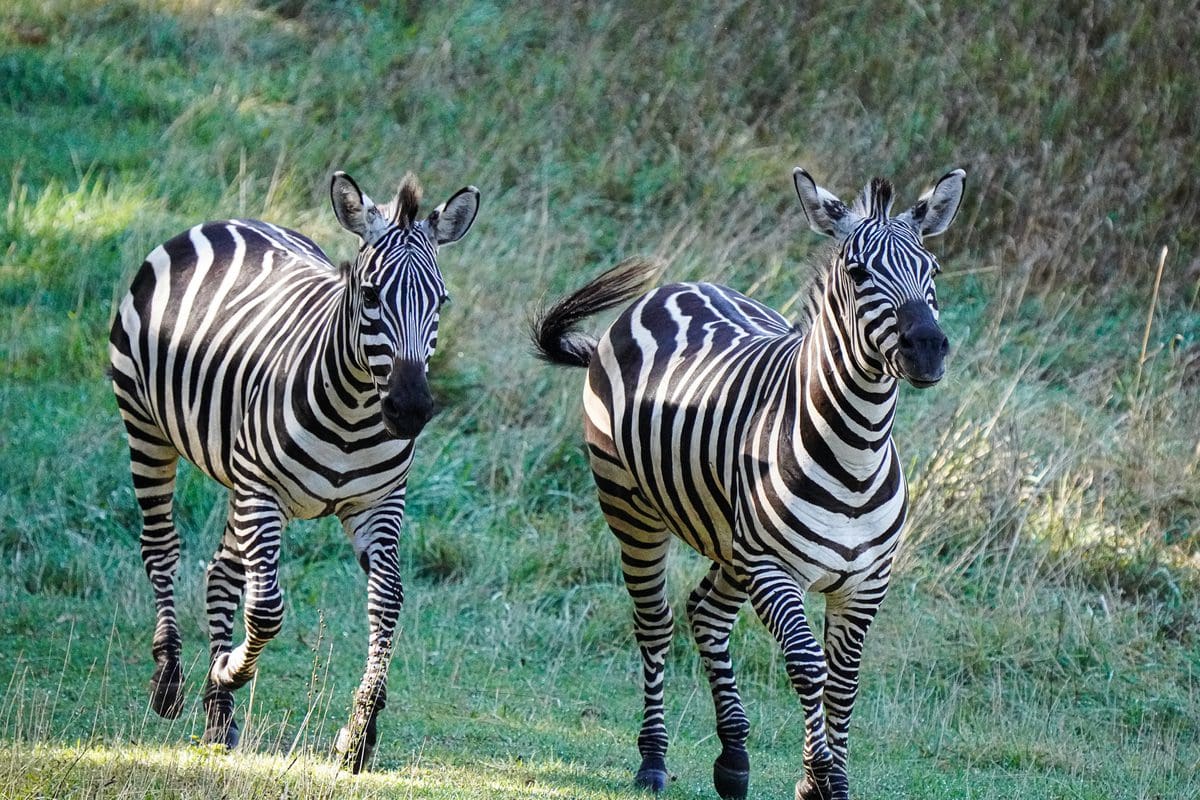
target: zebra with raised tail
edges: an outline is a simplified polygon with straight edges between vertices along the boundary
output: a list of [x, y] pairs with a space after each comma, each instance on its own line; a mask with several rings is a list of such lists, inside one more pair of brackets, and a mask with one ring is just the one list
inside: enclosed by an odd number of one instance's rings
[[[533, 338], [540, 356], [553, 363], [588, 366], [583, 402], [586, 443], [604, 517], [619, 541], [624, 580], [634, 605], [635, 633], [643, 661], [644, 706], [637, 785], [660, 792], [668, 782], [662, 676], [673, 623], [664, 578], [672, 533], [714, 563], [687, 601], [687, 616], [710, 683], [722, 749], [714, 764], [714, 787], [723, 798], [745, 798], [749, 783], [748, 726], [727, 647], [736, 614], [747, 600], [777, 641], [805, 716], [804, 773], [794, 793], [801, 800], [847, 799], [847, 739], [864, 638], [887, 589], [893, 557], [906, 516], [907, 489], [891, 434], [900, 379], [921, 388], [942, 378], [948, 342], [939, 325], [934, 280], [939, 265], [922, 240], [945, 232], [959, 210], [966, 174], [959, 169], [947, 174], [909, 210], [892, 218], [893, 186], [874, 178], [849, 208], [798, 168], [793, 181], [811, 229], [834, 239], [837, 247], [823, 278], [814, 285], [803, 332], [773, 310], [728, 288], [707, 283], [666, 285], [640, 296], [597, 340], [574, 329], [581, 319], [636, 296], [650, 272], [647, 264], [617, 267], [555, 304], [533, 322]], [[802, 599], [809, 590], [826, 595], [824, 649], [811, 632]]]
[[[114, 391], [128, 436], [134, 491], [143, 516], [141, 553], [157, 606], [150, 705], [161, 717], [177, 718], [183, 706], [180, 634], [175, 612], [174, 585], [181, 546], [172, 515], [177, 462], [181, 455], [230, 490], [223, 537], [207, 570], [207, 608], [211, 659], [203, 701], [206, 717], [203, 740], [235, 747], [239, 737], [232, 692], [254, 677], [260, 652], [281, 627], [284, 607], [277, 571], [283, 530], [288, 521], [334, 514], [340, 519], [366, 577], [369, 642], [366, 670], [355, 695], [349, 723], [339, 733], [335, 747], [355, 773], [369, 760], [377, 739], [377, 714], [383, 709], [394, 632], [403, 597], [397, 552], [414, 441], [435, 409], [425, 373], [436, 345], [439, 313], [448, 293], [437, 263], [438, 247], [462, 239], [476, 218], [480, 193], [466, 186], [423, 219], [417, 219], [420, 185], [407, 175], [392, 203], [377, 206], [347, 174], [337, 171], [331, 180], [331, 202], [339, 223], [362, 240], [355, 261], [337, 268], [314, 242], [297, 232], [256, 220], [230, 220], [197, 225], [155, 249], [138, 270], [112, 324], [109, 347]], [[244, 600], [245, 640], [233, 646], [233, 614]]]

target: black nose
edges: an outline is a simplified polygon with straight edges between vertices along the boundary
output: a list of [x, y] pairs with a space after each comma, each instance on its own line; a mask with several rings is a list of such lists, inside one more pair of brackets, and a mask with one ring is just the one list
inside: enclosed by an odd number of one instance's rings
[[914, 359], [923, 354], [932, 353], [942, 357], [948, 353], [949, 345], [948, 339], [940, 329], [935, 326], [931, 326], [916, 330], [901, 332], [899, 339], [901, 353], [907, 357]]
[[944, 361], [949, 349], [949, 341], [933, 317], [928, 305], [921, 301], [909, 301], [897, 308], [897, 322], [899, 334], [898, 360], [905, 377], [915, 386], [923, 387], [933, 385], [944, 375]]
[[382, 400], [382, 416], [385, 429], [394, 436], [405, 439], [413, 439], [421, 432], [426, 424], [434, 415], [433, 399], [429, 397], [408, 402], [388, 396]]
[[424, 364], [419, 362], [397, 361], [393, 366], [386, 391], [381, 401], [381, 411], [385, 428], [394, 436], [408, 439], [415, 438], [434, 415], [434, 404], [426, 376]]

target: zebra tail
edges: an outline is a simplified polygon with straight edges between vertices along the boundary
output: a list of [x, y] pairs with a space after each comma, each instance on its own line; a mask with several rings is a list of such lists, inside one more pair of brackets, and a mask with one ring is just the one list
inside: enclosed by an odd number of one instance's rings
[[530, 323], [530, 333], [537, 357], [551, 364], [584, 367], [588, 365], [597, 345], [597, 338], [576, 329], [577, 324], [586, 318], [619, 305], [641, 294], [661, 270], [661, 264], [642, 258], [634, 257], [625, 260], [566, 297], [535, 314]]

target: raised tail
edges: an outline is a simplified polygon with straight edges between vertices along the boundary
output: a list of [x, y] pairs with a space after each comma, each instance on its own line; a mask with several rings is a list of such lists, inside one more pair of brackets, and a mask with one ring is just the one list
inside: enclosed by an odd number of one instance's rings
[[643, 292], [661, 269], [661, 264], [645, 259], [636, 257], [627, 259], [548, 308], [535, 315], [530, 324], [530, 332], [537, 356], [551, 364], [586, 367], [597, 346], [597, 339], [589, 334], [576, 330], [575, 326], [583, 319], [626, 302]]

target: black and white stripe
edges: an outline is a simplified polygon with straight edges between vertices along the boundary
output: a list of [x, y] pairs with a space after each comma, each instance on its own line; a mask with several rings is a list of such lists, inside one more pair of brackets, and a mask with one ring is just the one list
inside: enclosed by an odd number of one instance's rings
[[[142, 555], [157, 605], [151, 702], [156, 713], [174, 719], [183, 706], [179, 632], [172, 593], [181, 550], [172, 515], [177, 461], [180, 455], [231, 490], [225, 531], [207, 572], [207, 604], [212, 663], [205, 691], [206, 741], [237, 744], [232, 691], [253, 678], [259, 653], [282, 626], [283, 603], [277, 575], [282, 531], [290, 519], [338, 515], [367, 576], [370, 637], [367, 668], [356, 695], [350, 724], [339, 734], [339, 749], [356, 772], [368, 758], [376, 739], [376, 716], [385, 704], [387, 670], [402, 593], [396, 553], [415, 438], [434, 411], [425, 371], [435, 347], [439, 312], [447, 291], [436, 259], [438, 247], [461, 239], [478, 211], [478, 190], [467, 186], [421, 221], [417, 219], [420, 185], [407, 176], [393, 203], [377, 207], [344, 172], [333, 175], [330, 197], [339, 222], [362, 239], [355, 262], [336, 268], [315, 243], [299, 233], [256, 220], [231, 220], [198, 225], [155, 249], [141, 266], [121, 303], [109, 337], [113, 385], [129, 439], [134, 490], [143, 514]], [[233, 614], [244, 600], [245, 639], [233, 646]]]
[[[750, 765], [745, 746], [749, 725], [738, 693], [727, 645], [737, 611], [747, 599], [779, 644], [806, 716], [805, 773], [795, 792], [803, 800], [847, 797], [847, 737], [865, 634], [885, 594], [906, 510], [906, 486], [891, 434], [900, 378], [925, 387], [941, 379], [948, 342], [939, 327], [933, 279], [939, 268], [921, 239], [943, 233], [958, 212], [965, 176], [961, 169], [947, 174], [909, 211], [891, 218], [892, 186], [875, 178], [849, 208], [798, 168], [793, 179], [811, 228], [836, 240], [837, 252], [812, 294], [803, 331], [761, 304], [725, 287], [705, 283], [667, 285], [644, 294], [623, 312], [597, 342], [573, 329], [582, 318], [632, 298], [651, 273], [646, 263], [624, 263], [549, 309], [534, 324], [534, 343], [547, 361], [589, 367], [584, 397], [585, 434], [603, 513], [620, 544], [625, 583], [634, 603], [635, 632], [643, 660], [644, 717], [638, 742], [642, 760], [636, 783], [656, 791], [666, 787], [667, 732], [663, 717], [663, 667], [674, 624], [663, 577], [672, 534], [714, 562], [687, 602], [687, 615], [710, 682], [722, 748], [714, 766], [714, 786], [723, 797], [745, 797]], [[816, 641], [804, 613], [803, 596], [809, 589], [826, 594], [824, 648]]]

